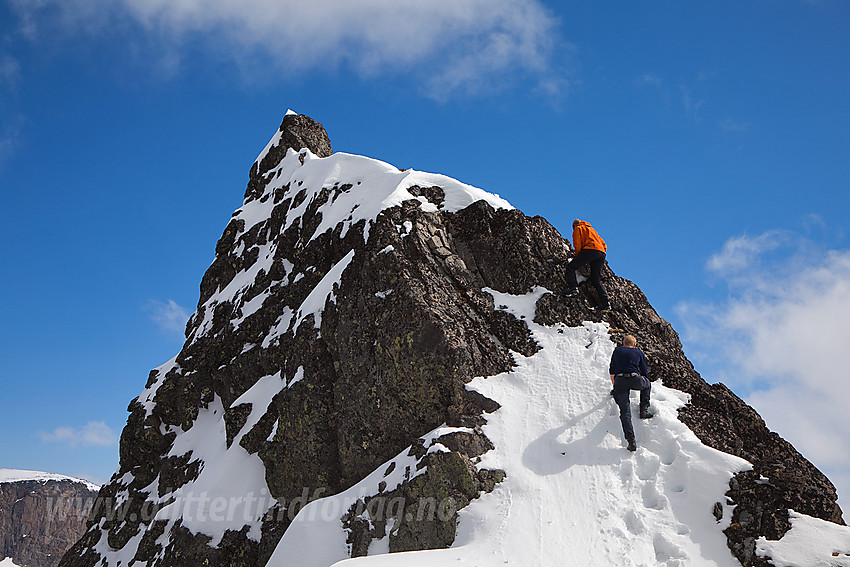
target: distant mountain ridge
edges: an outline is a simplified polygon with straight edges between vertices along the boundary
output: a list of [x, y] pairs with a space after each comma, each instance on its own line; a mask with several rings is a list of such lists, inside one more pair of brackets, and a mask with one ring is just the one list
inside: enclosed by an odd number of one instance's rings
[[[579, 299], [563, 299], [553, 292], [564, 288], [562, 264], [572, 258], [571, 246], [543, 217], [527, 217], [500, 197], [440, 175], [399, 169], [377, 160], [334, 152], [323, 126], [308, 117], [290, 112], [252, 167], [243, 206], [235, 212], [216, 246], [216, 258], [202, 279], [198, 307], [187, 325], [185, 345], [176, 357], [151, 373], [143, 393], [129, 404], [130, 417], [121, 437], [119, 469], [102, 491], [86, 533], [64, 557], [62, 566], [231, 564], [236, 565], [326, 565], [349, 557], [451, 547], [463, 527], [467, 545], [474, 511], [508, 501], [533, 461], [505, 465], [491, 457], [500, 451], [488, 433], [513, 407], [485, 392], [539, 354], [579, 376], [551, 376], [551, 380], [574, 381], [591, 405], [564, 422], [592, 415], [599, 434], [613, 423], [606, 409], [605, 370], [597, 368], [612, 340], [634, 333], [649, 359], [654, 379], [682, 393], [682, 408], [671, 412], [706, 446], [751, 463], [730, 465], [725, 489], [707, 496], [714, 505], [695, 512], [699, 525], [671, 528], [682, 545], [656, 540], [654, 557], [667, 556], [669, 566], [700, 553], [698, 529], [728, 542], [729, 556], [744, 565], [770, 565], [757, 542], [782, 537], [791, 527], [789, 511], [843, 524], [833, 484], [789, 444], [768, 430], [757, 413], [721, 384], [707, 385], [684, 355], [677, 335], [634, 284], [603, 270], [614, 311], [598, 312], [593, 290], [582, 284]], [[615, 446], [620, 432], [615, 428], [584, 449], [593, 464], [599, 451], [621, 460]], [[649, 508], [665, 507], [648, 486], [644, 499]], [[538, 399], [564, 408], [572, 398]], [[610, 538], [644, 539], [612, 530]], [[542, 557], [531, 557], [528, 564], [546, 564]], [[610, 564], [610, 557], [599, 555], [597, 564]], [[652, 466], [633, 474], [649, 476]]]
[[63, 555], [84, 533], [88, 516], [100, 487], [91, 482], [62, 475], [33, 471], [9, 469], [0, 469], [0, 545], [0, 559], [8, 557], [21, 567], [55, 567]]
[[83, 479], [59, 474], [36, 471], [0, 468], [0, 483], [4, 483], [28, 481], [37, 481], [41, 482], [56, 481], [68, 481], [82, 484], [88, 487], [92, 491], [99, 491], [100, 485]]

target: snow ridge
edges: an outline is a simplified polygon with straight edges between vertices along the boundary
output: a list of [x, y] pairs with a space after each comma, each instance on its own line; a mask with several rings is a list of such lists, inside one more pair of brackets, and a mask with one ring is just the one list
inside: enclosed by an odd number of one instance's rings
[[[235, 238], [230, 254], [243, 257], [247, 251], [244, 237], [259, 225], [261, 230], [270, 220], [274, 211], [291, 198], [281, 232], [296, 224], [301, 226], [304, 214], [318, 203], [316, 213], [321, 216], [321, 222], [309, 238], [299, 243], [302, 248], [319, 236], [337, 228], [342, 239], [354, 225], [366, 220], [362, 239], [368, 242], [370, 225], [382, 211], [412, 200], [424, 211], [456, 211], [482, 199], [497, 209], [513, 209], [509, 202], [496, 195], [440, 174], [400, 169], [382, 161], [352, 154], [338, 153], [321, 159], [306, 148], [297, 152], [289, 148], [280, 163], [265, 174], [266, 185], [263, 194], [256, 198], [249, 198], [233, 215], [233, 220], [244, 222]], [[234, 327], [260, 308], [272, 291], [270, 287], [247, 300], [246, 293], [260, 273], [268, 273], [275, 261], [284, 266], [289, 283], [295, 283], [303, 275], [292, 273], [293, 265], [286, 257], [291, 251], [279, 251], [270, 238], [268, 242], [259, 245], [255, 261], [235, 275], [225, 286], [220, 288], [199, 307], [191, 319], [199, 322], [189, 339], [196, 340], [210, 332], [216, 307], [230, 302], [235, 310], [230, 322]], [[315, 315], [315, 326], [319, 326], [321, 312], [335, 279], [320, 286], [329, 293], [315, 295], [286, 323], [295, 327], [310, 314]], [[412, 187], [436, 187], [443, 191], [444, 199], [438, 206], [423, 196], [410, 193]], [[268, 149], [278, 143], [281, 134], [279, 130], [258, 159], [262, 159]], [[285, 280], [276, 285], [288, 285]]]
[[[485, 200], [495, 208], [513, 208], [507, 201], [496, 195], [440, 174], [422, 172], [410, 169], [402, 170], [385, 162], [362, 156], [339, 152], [325, 158], [317, 157], [306, 148], [298, 152], [288, 150], [283, 160], [265, 175], [269, 182], [261, 197], [248, 200], [233, 216], [246, 222], [243, 231], [249, 231], [254, 225], [269, 218], [271, 210], [284, 197], [268, 198], [280, 189], [289, 185], [291, 193], [297, 193], [302, 187], [307, 193], [302, 202], [288, 211], [284, 229], [297, 220], [322, 191], [346, 185], [351, 187], [338, 193], [319, 208], [323, 220], [312, 237], [320, 235], [342, 223], [342, 237], [349, 228], [361, 220], [372, 220], [383, 210], [398, 205], [407, 200], [420, 200], [423, 210], [436, 211], [438, 207], [422, 196], [415, 196], [407, 190], [415, 186], [425, 187], [438, 186], [445, 192], [445, 201], [439, 208], [447, 212], [457, 211], [478, 200]], [[368, 230], [364, 237], [368, 240]]]

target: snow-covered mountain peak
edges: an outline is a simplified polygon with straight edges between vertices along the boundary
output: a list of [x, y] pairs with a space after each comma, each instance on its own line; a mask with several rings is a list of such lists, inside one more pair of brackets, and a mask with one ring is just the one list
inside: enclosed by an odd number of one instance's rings
[[[193, 339], [202, 336], [211, 329], [214, 314], [219, 305], [230, 305], [232, 325], [237, 325], [262, 305], [271, 290], [267, 288], [260, 296], [246, 293], [260, 273], [268, 274], [276, 264], [285, 270], [282, 279], [272, 285], [283, 286], [297, 281], [306, 270], [322, 269], [315, 265], [300, 266], [300, 273], [294, 270], [293, 254], [303, 250], [315, 239], [333, 230], [335, 238], [345, 239], [351, 227], [360, 226], [361, 238], [349, 243], [350, 247], [365, 245], [369, 239], [371, 226], [383, 211], [410, 203], [429, 213], [454, 213], [476, 202], [486, 203], [494, 209], [514, 209], [507, 201], [499, 196], [440, 174], [401, 169], [379, 160], [341, 152], [321, 158], [308, 148], [284, 148], [285, 140], [319, 138], [325, 131], [317, 124], [302, 124], [304, 117], [288, 113], [279, 129], [254, 164], [262, 162], [264, 173], [255, 178], [256, 188], [247, 194], [243, 206], [234, 213], [230, 225], [217, 249], [218, 257], [253, 258], [253, 263], [240, 262], [242, 268], [205, 296], [190, 324]], [[292, 306], [294, 318], [287, 317], [287, 323], [299, 324], [311, 313], [318, 328], [320, 312], [335, 280], [327, 280], [324, 286], [328, 291], [306, 305]], [[284, 249], [274, 241], [274, 234], [298, 232], [296, 241]], [[275, 164], [269, 153], [272, 149], [281, 156]], [[337, 277], [345, 267], [338, 263], [334, 272]], [[403, 224], [398, 226], [399, 233], [406, 234], [408, 229]]]
[[[500, 197], [441, 175], [397, 168], [379, 160], [333, 151], [324, 128], [308, 117], [287, 112], [278, 131], [254, 163], [242, 207], [235, 212], [217, 244], [215, 259], [203, 278], [197, 310], [187, 326], [187, 341], [176, 357], [151, 373], [144, 392], [130, 404], [130, 417], [122, 435], [120, 468], [100, 494], [109, 504], [95, 517], [87, 534], [66, 557], [62, 567], [149, 565], [176, 567], [203, 564], [273, 565], [391, 564], [666, 565], [765, 565], [766, 557], [793, 557], [794, 540], [782, 535], [826, 530], [812, 518], [829, 521], [831, 546], [810, 550], [811, 565], [841, 564], [850, 549], [833, 485], [726, 387], [704, 382], [684, 355], [676, 333], [632, 282], [602, 270], [613, 310], [600, 312], [592, 289], [583, 284], [577, 298], [563, 298], [563, 264], [573, 256], [570, 245], [546, 219], [525, 216]], [[610, 353], [626, 332], [636, 336], [650, 363], [656, 416], [648, 422], [635, 420], [640, 448], [634, 455], [625, 449], [606, 370]]]

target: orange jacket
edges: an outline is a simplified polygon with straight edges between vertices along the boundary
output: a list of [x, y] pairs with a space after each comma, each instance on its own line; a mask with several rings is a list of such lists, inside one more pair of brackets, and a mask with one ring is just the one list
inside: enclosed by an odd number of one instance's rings
[[576, 255], [583, 249], [592, 249], [604, 252], [607, 252], [607, 245], [591, 225], [585, 221], [579, 221], [579, 224], [574, 228], [573, 235], [573, 242]]

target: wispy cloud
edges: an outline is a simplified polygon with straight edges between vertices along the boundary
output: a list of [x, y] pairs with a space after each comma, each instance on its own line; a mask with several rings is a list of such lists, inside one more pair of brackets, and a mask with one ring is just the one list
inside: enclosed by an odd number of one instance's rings
[[682, 104], [686, 114], [695, 122], [700, 122], [701, 120], [700, 111], [706, 101], [693, 97], [690, 87], [681, 87]]
[[743, 235], [731, 238], [726, 241], [720, 251], [713, 254], [706, 263], [706, 269], [716, 275], [732, 279], [742, 276], [751, 281], [756, 272], [753, 268], [754, 264], [760, 261], [764, 253], [775, 250], [787, 242], [790, 237], [788, 232], [776, 230], [772, 230], [756, 236]]
[[[521, 2], [514, 5], [509, 2], [489, 2], [495, 11], [487, 16], [487, 21], [477, 22], [472, 26], [466, 25], [466, 30], [458, 29], [458, 35], [449, 41], [457, 41], [455, 49], [445, 52], [445, 62], [428, 83], [428, 94], [434, 98], [444, 98], [456, 92], [467, 94], [497, 90], [512, 78], [517, 79], [524, 75], [533, 75], [540, 89], [558, 95], [568, 83], [564, 76], [557, 76], [550, 59], [555, 46], [555, 23], [544, 9], [535, 2]], [[480, 7], [485, 8], [486, 2], [482, 2]]]
[[0, 169], [4, 166], [13, 153], [18, 145], [21, 131], [21, 126], [23, 122], [23, 118], [17, 115], [9, 117], [0, 117]]
[[715, 303], [686, 302], [679, 305], [677, 311], [685, 326], [684, 340], [690, 353], [719, 369], [722, 377], [733, 389], [748, 392], [747, 401], [756, 408], [771, 428], [777, 431], [826, 472], [838, 486], [845, 499], [850, 496], [850, 454], [836, 449], [846, 444], [846, 432], [850, 427], [850, 389], [845, 387], [848, 377], [846, 366], [847, 322], [850, 318], [850, 250], [825, 250], [797, 235], [776, 229], [754, 237], [742, 236], [730, 239], [706, 264], [707, 270], [722, 277], [729, 287], [728, 300]]
[[636, 80], [637, 85], [648, 85], [660, 88], [663, 86], [663, 80], [658, 76], [654, 74], [650, 73], [645, 73]]
[[156, 300], [151, 300], [148, 305], [151, 320], [157, 324], [161, 331], [181, 340], [184, 338], [185, 327], [190, 315], [188, 311], [174, 301], [170, 300], [163, 302]]
[[[633, 83], [636, 88], [660, 98], [665, 104], [683, 111], [685, 117], [696, 125], [701, 125], [703, 121], [729, 135], [741, 136], [750, 132], [752, 126], [750, 122], [726, 116], [718, 116], [711, 110], [717, 108], [718, 104], [712, 104], [705, 98], [704, 93], [709, 91], [710, 83], [717, 78], [717, 72], [702, 70], [697, 73], [694, 78], [684, 82], [678, 82], [650, 72], [635, 77]], [[677, 117], [683, 116], [677, 113]]]
[[737, 121], [730, 118], [726, 118], [719, 123], [721, 130], [731, 134], [744, 134], [750, 131], [750, 123]]
[[1, 168], [13, 153], [18, 144], [24, 117], [16, 111], [18, 91], [21, 79], [21, 66], [18, 60], [7, 54], [0, 53], [0, 166]]
[[19, 62], [13, 57], [7, 54], [0, 54], [0, 93], [16, 89], [21, 76], [21, 67]]
[[455, 0], [451, 2], [424, 2], [420, 0], [326, 0], [322, 2], [303, 2], [292, 0], [208, 0], [200, 3], [195, 0], [11, 0], [27, 33], [32, 39], [44, 36], [38, 27], [59, 25], [65, 31], [101, 34], [128, 23], [142, 29], [159, 48], [158, 56], [175, 65], [186, 45], [202, 45], [206, 52], [237, 61], [241, 66], [256, 67], [258, 60], [270, 60], [277, 65], [276, 74], [292, 74], [311, 69], [326, 70], [342, 64], [368, 77], [390, 71], [422, 78], [427, 94], [441, 99], [452, 93], [482, 92], [498, 84], [495, 77], [530, 76], [551, 88], [553, 46], [558, 41], [557, 22], [540, 0]]
[[84, 447], [95, 446], [112, 446], [116, 444], [118, 440], [118, 435], [105, 422], [99, 421], [91, 421], [81, 428], [77, 428], [66, 426], [58, 427], [51, 432], [40, 432], [38, 435], [43, 442], [58, 443], [67, 445], [73, 448], [80, 446]]

